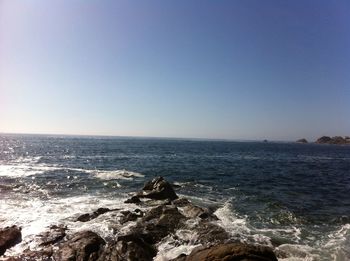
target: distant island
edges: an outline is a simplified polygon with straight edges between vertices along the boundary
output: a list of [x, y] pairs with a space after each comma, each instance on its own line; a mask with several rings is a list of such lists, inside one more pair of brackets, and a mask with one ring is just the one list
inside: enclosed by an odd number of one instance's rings
[[304, 138], [302, 139], [300, 139], [295, 142], [299, 143], [308, 143], [308, 141]]
[[[341, 136], [337, 136], [331, 137], [327, 136], [323, 136], [319, 138], [314, 142], [317, 144], [329, 144], [342, 145], [346, 144], [350, 145], [350, 137], [348, 136], [343, 137]], [[298, 143], [308, 143], [308, 141], [307, 140], [303, 138], [296, 141]]]

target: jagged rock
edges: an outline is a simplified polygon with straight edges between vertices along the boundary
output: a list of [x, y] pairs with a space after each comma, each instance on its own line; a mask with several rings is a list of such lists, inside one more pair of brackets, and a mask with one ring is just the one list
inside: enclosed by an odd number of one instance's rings
[[157, 177], [152, 180], [146, 183], [143, 189], [143, 191], [139, 192], [136, 196], [140, 198], [147, 198], [159, 200], [169, 199], [170, 200], [174, 200], [178, 198], [178, 197], [169, 182], [168, 182], [162, 177]]
[[191, 204], [191, 203], [188, 199], [184, 198], [179, 198], [171, 202], [176, 206], [179, 207], [183, 207], [189, 204]]
[[186, 217], [190, 218], [194, 218], [198, 217], [202, 219], [208, 219], [217, 220], [218, 218], [208, 209], [197, 206], [190, 203], [190, 204], [185, 205], [183, 208], [183, 213]]
[[305, 143], [305, 144], [309, 142], [304, 138], [303, 138], [298, 140], [295, 142], [300, 143]]
[[336, 137], [332, 137], [331, 142], [333, 144], [340, 144], [338, 145], [342, 144], [346, 144], [346, 139], [340, 136], [334, 136]]
[[328, 143], [331, 141], [331, 137], [327, 136], [323, 136], [319, 138], [318, 138], [316, 142], [317, 143], [321, 144]]
[[77, 221], [84, 222], [86, 222], [96, 218], [101, 215], [108, 212], [112, 211], [114, 211], [108, 208], [100, 208], [98, 209], [92, 213], [90, 215], [89, 213], [81, 215], [77, 218]]
[[152, 209], [147, 213], [144, 216], [131, 231], [132, 234], [136, 234], [143, 238], [146, 242], [150, 244], [154, 244], [158, 242], [163, 238], [168, 235], [175, 232], [175, 230], [181, 227], [186, 219], [186, 217], [182, 215], [176, 207], [170, 206], [160, 206]]
[[85, 231], [83, 232], [79, 232], [73, 235], [73, 237], [60, 245], [58, 250], [53, 256], [54, 260], [61, 261], [90, 261], [97, 260], [98, 256], [98, 252], [102, 249], [102, 246], [106, 243], [103, 239], [95, 233], [90, 231]]
[[200, 243], [204, 245], [209, 245], [226, 243], [229, 239], [230, 238], [228, 233], [221, 227], [220, 226], [210, 222], [202, 220], [195, 228], [194, 231], [197, 231], [199, 244]]
[[234, 260], [251, 261], [277, 261], [277, 259], [271, 248], [263, 246], [251, 245], [244, 244], [240, 243], [233, 243], [229, 244], [223, 244], [205, 248], [201, 247], [194, 249], [190, 255], [186, 257], [181, 256], [173, 260], [180, 261], [225, 261]]
[[0, 256], [4, 254], [6, 250], [17, 244], [22, 241], [21, 229], [16, 226], [12, 226], [10, 227], [6, 227], [0, 230]]
[[326, 136], [322, 136], [321, 138], [317, 139], [318, 140], [314, 143], [323, 144], [335, 144], [337, 145], [350, 144], [350, 140], [347, 136], [344, 138], [340, 136], [335, 136], [331, 138], [332, 137]]
[[129, 211], [122, 211], [123, 216], [120, 220], [120, 223], [123, 224], [129, 221], [134, 221], [138, 219], [136, 218], [142, 217], [144, 213], [139, 209], [137, 209], [133, 212]]
[[157, 252], [155, 248], [146, 242], [145, 242], [143, 238], [139, 236], [134, 234], [129, 234], [131, 235], [119, 236], [117, 242], [113, 242], [105, 247], [105, 248], [99, 256], [98, 261], [122, 261], [126, 260], [131, 261], [152, 261]]
[[141, 202], [141, 201], [137, 196], [133, 196], [129, 199], [128, 199], [123, 203], [132, 203], [136, 204]]
[[38, 235], [37, 237], [39, 237], [41, 242], [40, 241], [39, 246], [45, 246], [56, 243], [63, 239], [66, 235], [66, 233], [67, 227], [63, 226], [58, 226], [55, 225], [51, 226], [49, 231], [43, 233]]

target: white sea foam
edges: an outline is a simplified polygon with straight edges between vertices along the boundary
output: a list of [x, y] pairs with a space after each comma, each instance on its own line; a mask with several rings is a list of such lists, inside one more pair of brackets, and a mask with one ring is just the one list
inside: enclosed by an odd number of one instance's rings
[[194, 244], [194, 242], [197, 238], [197, 234], [190, 230], [181, 229], [176, 231], [175, 236], [168, 236], [163, 239], [157, 246], [158, 251], [157, 255], [154, 259], [154, 261], [166, 261], [177, 257], [182, 254], [189, 255], [192, 251], [192, 250], [197, 247], [201, 244]]
[[[137, 178], [143, 178], [144, 176], [143, 174], [123, 169], [121, 170], [105, 170], [89, 169], [75, 168], [63, 167], [55, 165], [39, 164], [31, 165], [33, 164], [17, 164], [15, 165], [9, 164], [5, 165], [0, 165], [0, 176], [5, 176], [13, 178], [17, 178], [38, 175], [42, 174], [48, 171], [60, 171], [65, 172], [70, 171], [74, 171], [91, 175], [99, 179], [105, 180], [122, 179], [127, 180], [131, 180], [136, 177]], [[68, 179], [72, 176], [68, 175], [67, 177]]]
[[33, 198], [28, 200], [18, 199], [14, 199], [0, 200], [0, 227], [16, 225], [22, 228], [22, 243], [12, 248], [7, 254], [14, 254], [19, 253], [28, 247], [35, 248], [37, 243], [33, 239], [37, 235], [47, 230], [49, 226], [62, 224], [67, 226], [69, 229], [68, 233], [72, 233], [83, 230], [91, 230], [106, 238], [113, 234], [114, 225], [116, 224], [115, 220], [117, 219], [118, 211], [110, 212], [104, 214], [89, 222], [76, 222], [76, 218], [80, 215], [86, 213], [90, 213], [101, 207], [107, 207], [111, 209], [127, 209], [131, 210], [135, 208], [135, 205], [122, 203], [127, 198], [109, 198], [87, 195], [82, 196], [63, 198], [54, 198], [43, 201], [37, 198]]
[[247, 225], [247, 223], [246, 218], [240, 217], [234, 213], [232, 209], [233, 209], [232, 205], [229, 201], [224, 203], [224, 205], [220, 208], [216, 210], [214, 214], [219, 218], [218, 224], [222, 226], [225, 230], [233, 235], [239, 234], [241, 235], [246, 234], [250, 234], [251, 230]]
[[131, 180], [135, 177], [141, 178], [145, 176], [144, 175], [140, 173], [124, 170], [117, 170], [107, 171], [103, 171], [95, 170], [97, 171], [92, 171], [92, 172], [96, 178], [103, 179], [103, 180], [122, 179]]

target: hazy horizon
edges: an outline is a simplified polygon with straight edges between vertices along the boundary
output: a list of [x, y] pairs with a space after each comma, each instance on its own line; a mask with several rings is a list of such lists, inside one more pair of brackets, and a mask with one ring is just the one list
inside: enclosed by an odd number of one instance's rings
[[143, 137], [240, 140], [269, 140], [292, 141], [303, 137], [312, 142], [321, 136], [350, 135], [350, 18], [348, 14], [350, 3], [346, 1], [256, 1], [223, 1], [215, 3], [209, 1], [143, 2], [113, 1], [26, 1], [12, 0], [0, 2], [0, 133]]

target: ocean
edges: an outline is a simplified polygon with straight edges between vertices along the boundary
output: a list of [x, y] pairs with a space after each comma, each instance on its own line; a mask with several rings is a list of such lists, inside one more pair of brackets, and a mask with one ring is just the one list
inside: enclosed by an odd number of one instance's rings
[[[17, 225], [22, 227], [23, 242], [9, 250], [6, 254], [14, 255], [29, 247], [36, 248], [32, 240], [34, 236], [53, 224], [66, 224], [71, 231], [82, 229], [93, 230], [106, 237], [110, 234], [111, 228], [108, 215], [79, 226], [74, 220], [78, 215], [93, 211], [100, 207], [123, 208], [128, 209], [130, 205], [122, 203], [131, 193], [140, 190], [145, 182], [156, 176], [161, 176], [177, 186], [176, 194], [187, 197], [196, 204], [215, 209], [215, 213], [219, 218], [218, 224], [226, 229], [232, 237], [240, 241], [271, 246], [276, 250], [286, 254], [278, 260], [350, 260], [350, 146], [287, 143], [287, 142], [252, 142], [140, 138], [63, 136], [23, 135], [1, 134], [0, 139], [0, 228], [9, 225]], [[155, 260], [166, 260], [174, 257], [183, 252], [187, 253], [194, 247], [189, 239], [181, 243], [168, 240], [158, 245], [159, 252]]]

